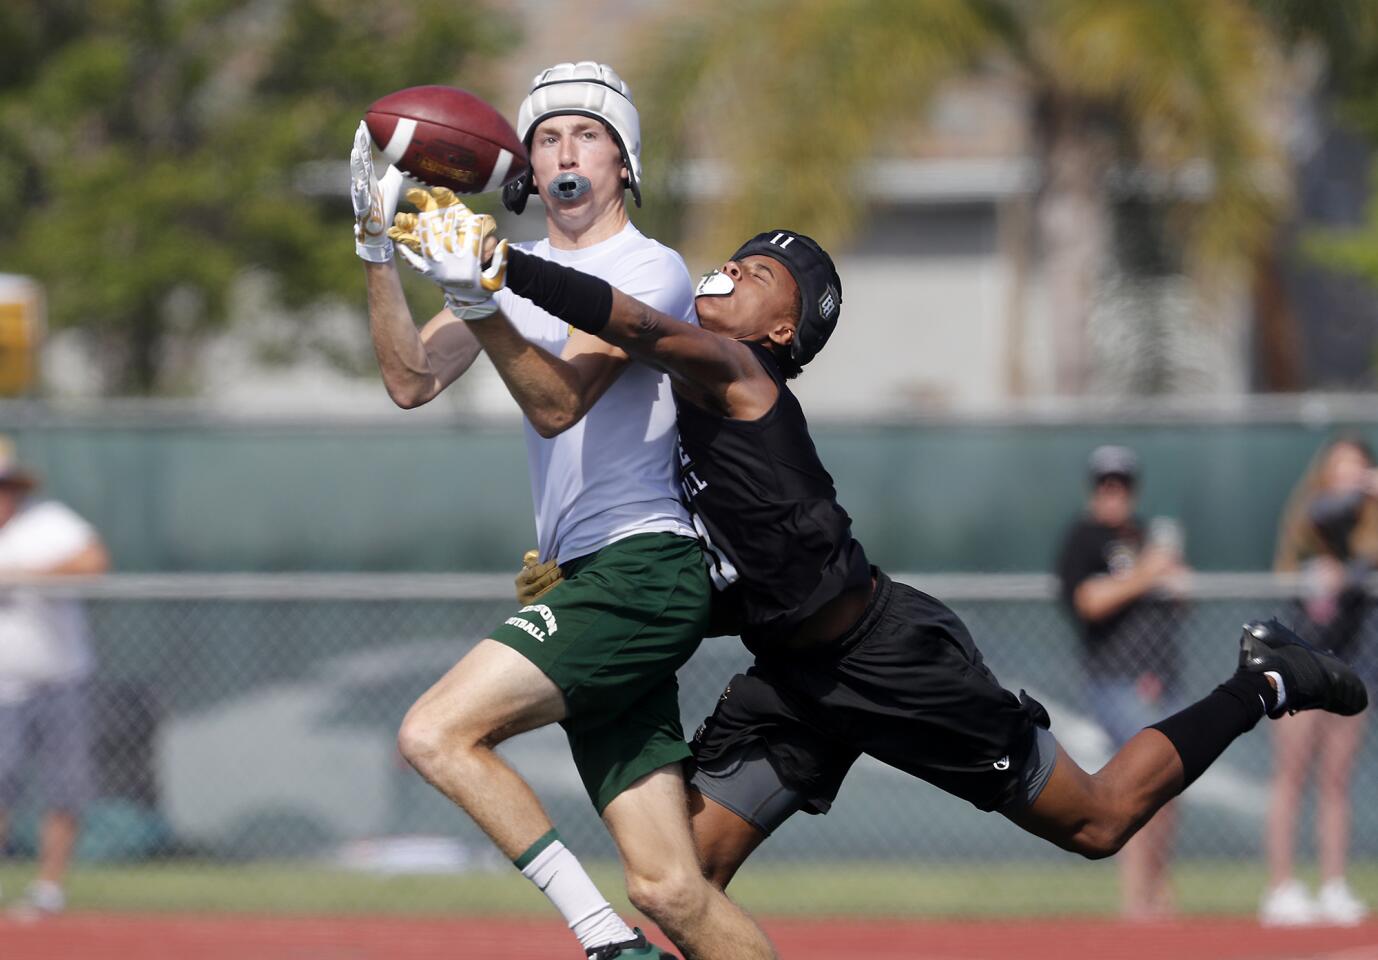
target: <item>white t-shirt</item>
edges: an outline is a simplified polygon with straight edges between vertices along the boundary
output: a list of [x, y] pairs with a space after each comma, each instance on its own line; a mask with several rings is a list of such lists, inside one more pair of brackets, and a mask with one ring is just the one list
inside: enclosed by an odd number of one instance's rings
[[[562, 563], [590, 553], [618, 540], [638, 533], [667, 532], [693, 537], [694, 529], [681, 502], [677, 478], [675, 409], [668, 376], [633, 360], [579, 423], [553, 438], [541, 438], [527, 421], [525, 426], [540, 559], [555, 557]], [[643, 235], [630, 222], [620, 233], [594, 246], [576, 250], [553, 249], [547, 239], [519, 246], [526, 252], [591, 274], [673, 318], [695, 323], [692, 285], [682, 258], [674, 251]], [[501, 309], [525, 338], [558, 356], [569, 337], [569, 325], [505, 289], [496, 295]]]
[[[88, 625], [77, 601], [47, 598], [34, 589], [0, 587], [0, 701], [24, 699], [37, 684], [81, 680], [92, 670]], [[68, 507], [53, 501], [25, 501], [9, 521], [0, 526], [0, 577], [7, 571], [42, 571], [72, 558], [98, 539], [94, 529]]]

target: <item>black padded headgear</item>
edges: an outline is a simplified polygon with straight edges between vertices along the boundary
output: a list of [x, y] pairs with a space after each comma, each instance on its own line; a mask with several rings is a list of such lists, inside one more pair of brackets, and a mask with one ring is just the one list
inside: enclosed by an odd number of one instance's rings
[[744, 243], [731, 258], [734, 262], [753, 255], [769, 257], [783, 264], [794, 278], [801, 296], [801, 313], [795, 335], [790, 347], [790, 359], [800, 368], [807, 364], [823, 347], [837, 325], [842, 300], [840, 280], [830, 256], [810, 237], [789, 230], [777, 229], [763, 232]]

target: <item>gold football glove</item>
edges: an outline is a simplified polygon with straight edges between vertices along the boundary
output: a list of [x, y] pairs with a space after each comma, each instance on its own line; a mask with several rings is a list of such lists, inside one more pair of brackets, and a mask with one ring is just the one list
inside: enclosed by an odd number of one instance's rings
[[496, 222], [491, 215], [473, 213], [447, 187], [427, 190], [411, 189], [405, 197], [419, 209], [417, 214], [403, 213], [396, 216], [387, 236], [398, 243], [401, 254], [413, 268], [434, 281], [445, 291], [447, 307], [462, 319], [475, 320], [491, 315], [498, 308], [492, 301], [492, 294], [503, 287], [505, 280], [507, 243], [496, 239]]
[[563, 581], [562, 571], [554, 559], [541, 563], [537, 562], [539, 556], [537, 550], [528, 550], [523, 557], [523, 565], [515, 580], [517, 601], [523, 605], [532, 603]]

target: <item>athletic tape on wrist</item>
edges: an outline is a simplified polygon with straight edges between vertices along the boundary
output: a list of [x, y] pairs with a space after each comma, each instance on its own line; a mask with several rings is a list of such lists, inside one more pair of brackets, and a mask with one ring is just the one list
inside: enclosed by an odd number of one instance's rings
[[356, 255], [361, 259], [367, 262], [378, 263], [385, 263], [393, 259], [393, 245], [390, 239], [383, 244], [372, 245], [356, 240]]
[[469, 321], [486, 319], [498, 311], [498, 305], [491, 299], [478, 302], [472, 302], [460, 300], [447, 293], [445, 299], [446, 308], [459, 319]]
[[608, 324], [612, 307], [612, 287], [604, 280], [514, 249], [508, 252], [506, 285], [508, 289], [576, 328], [596, 335]]

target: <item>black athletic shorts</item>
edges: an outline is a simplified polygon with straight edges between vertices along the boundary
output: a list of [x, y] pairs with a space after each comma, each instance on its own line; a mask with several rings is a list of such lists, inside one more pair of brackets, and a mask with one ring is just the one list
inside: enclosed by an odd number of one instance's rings
[[812, 813], [827, 813], [850, 766], [862, 752], [922, 779], [987, 811], [1001, 809], [1019, 798], [1037, 727], [1049, 727], [1048, 714], [1036, 700], [1004, 690], [985, 664], [963, 622], [942, 602], [875, 571], [877, 588], [861, 620], [839, 643], [817, 653], [761, 658], [745, 673], [733, 677], [710, 717], [700, 727], [691, 746], [701, 771], [725, 770], [744, 756], [764, 754], [782, 783], [799, 793], [800, 808]]

